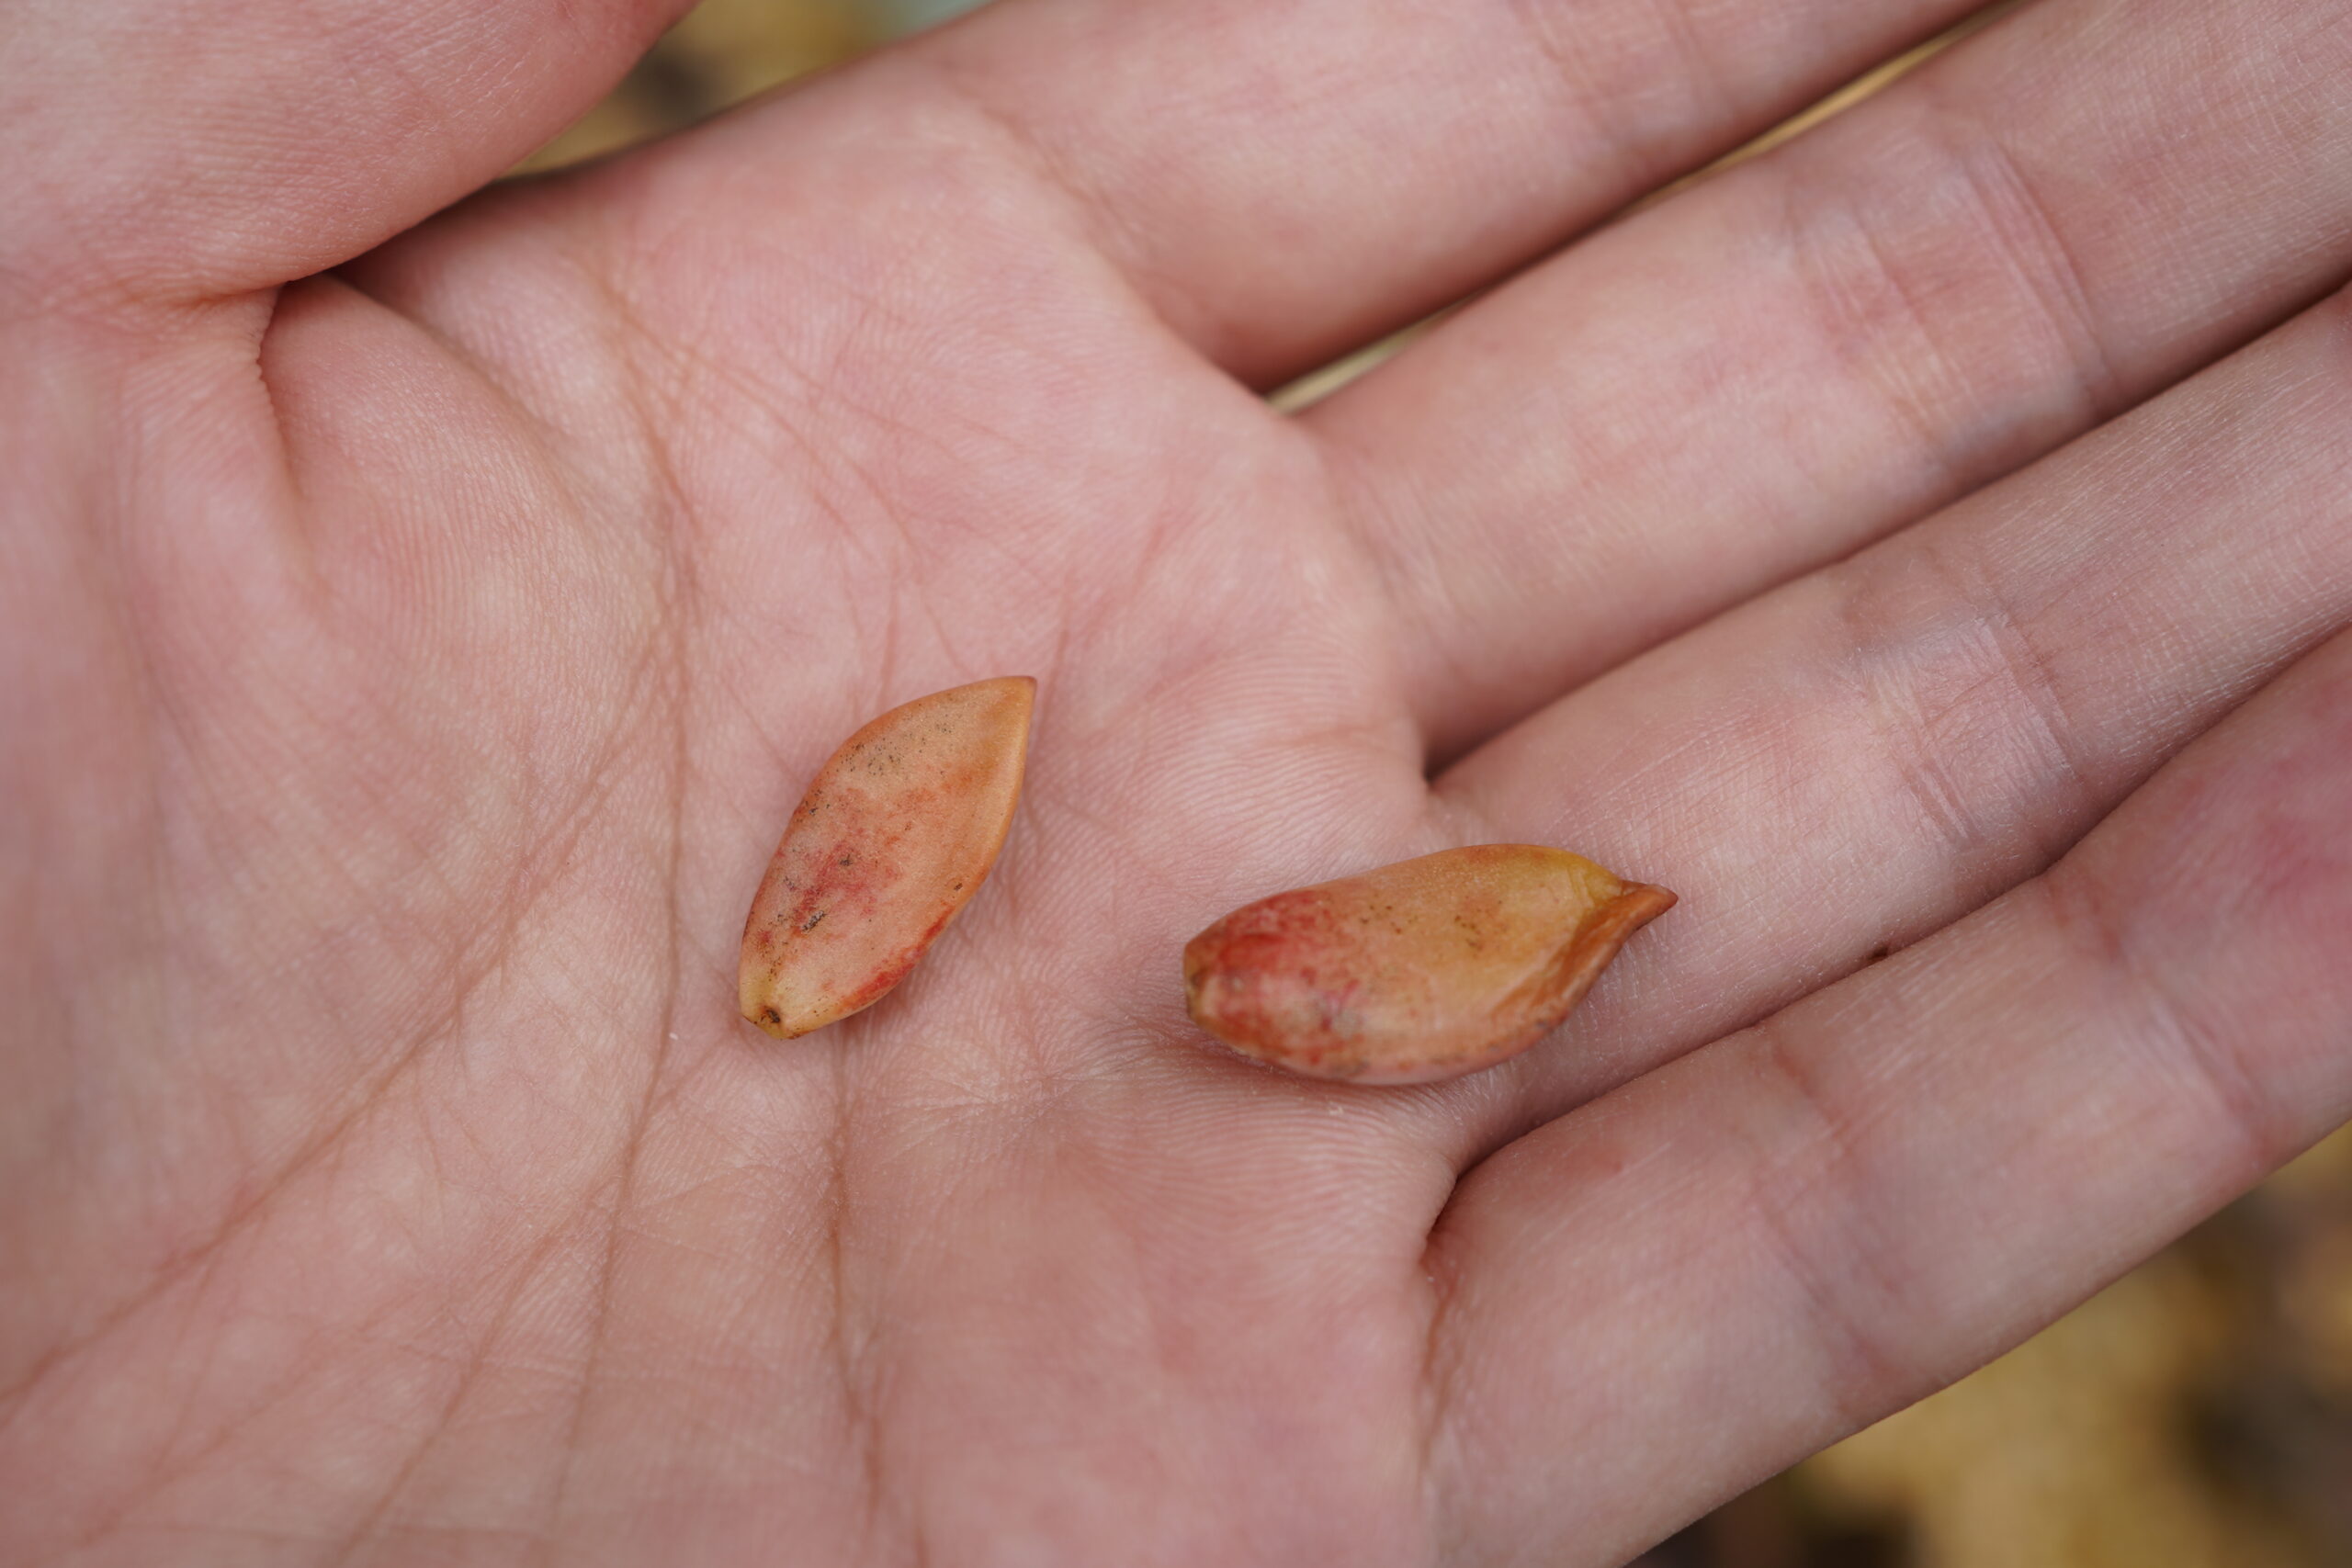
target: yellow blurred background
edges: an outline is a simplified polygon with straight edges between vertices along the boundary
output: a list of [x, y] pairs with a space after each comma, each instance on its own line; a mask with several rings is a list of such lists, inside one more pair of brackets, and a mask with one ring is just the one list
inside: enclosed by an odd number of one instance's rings
[[[1645, 1558], [1644, 1568], [2352, 1568], [2352, 1131], [2346, 1131], [2001, 1361], [1730, 1503]], [[665, 131], [967, 6], [969, 0], [707, 0], [680, 22], [608, 98], [522, 166], [536, 171], [597, 155]], [[1317, 394], [1379, 357], [1375, 350], [1292, 391], [1289, 402]], [[1934, 45], [1827, 102], [1811, 118], [1844, 107], [1931, 51]]]

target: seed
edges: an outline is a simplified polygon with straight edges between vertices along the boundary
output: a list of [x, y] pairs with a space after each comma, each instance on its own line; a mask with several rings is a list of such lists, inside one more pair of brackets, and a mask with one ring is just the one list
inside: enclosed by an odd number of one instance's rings
[[1665, 889], [1625, 882], [1582, 856], [1543, 846], [1496, 844], [1452, 850], [1265, 898], [1235, 910], [1200, 933], [1184, 949], [1183, 968], [1190, 1014], [1204, 1029], [1238, 1053], [1303, 1075], [1381, 1085], [1436, 1081], [1493, 1066], [1532, 1043], [1567, 1015], [1630, 935], [1676, 902]]
[[750, 908], [741, 957], [740, 1000], [743, 1018], [781, 1040], [803, 1034], [869, 1007], [899, 983], [987, 876], [1007, 834], [1021, 786], [1036, 682], [1026, 676], [983, 681], [917, 699], [882, 715], [854, 734], [823, 766], [792, 817]]

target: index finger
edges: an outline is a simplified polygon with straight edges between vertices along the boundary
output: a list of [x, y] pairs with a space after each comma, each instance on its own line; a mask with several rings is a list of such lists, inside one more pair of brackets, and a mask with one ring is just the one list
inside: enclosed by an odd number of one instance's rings
[[1473, 0], [1443, 6], [1351, 0], [1004, 1], [894, 57], [911, 92], [934, 94], [943, 83], [966, 103], [976, 134], [1002, 141], [1035, 178], [1061, 188], [1084, 210], [1098, 243], [1186, 340], [1244, 378], [1263, 385], [1311, 367], [1515, 268], [1661, 181], [1731, 148], [1868, 67], [1977, 8], [1972, 0]]

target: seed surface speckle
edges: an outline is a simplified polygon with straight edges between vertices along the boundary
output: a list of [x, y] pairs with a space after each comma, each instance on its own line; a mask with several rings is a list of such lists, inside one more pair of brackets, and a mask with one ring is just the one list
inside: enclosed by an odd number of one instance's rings
[[796, 810], [752, 903], [744, 931], [740, 975], [740, 1004], [745, 1019], [778, 1038], [791, 1039], [871, 1006], [898, 984], [985, 879], [1006, 836], [1021, 787], [1036, 682], [1031, 678], [1014, 677], [982, 682], [926, 696], [884, 714], [854, 734], [823, 767]]
[[1225, 916], [1187, 944], [1183, 964], [1188, 1006], [1196, 1022], [1237, 1052], [1299, 1074], [1375, 1084], [1434, 1081], [1489, 1067], [1531, 1045], [1572, 1010], [1631, 934], [1676, 902], [1665, 889], [1627, 882], [1581, 856], [1543, 846], [1500, 844], [1448, 851], [1259, 900]]

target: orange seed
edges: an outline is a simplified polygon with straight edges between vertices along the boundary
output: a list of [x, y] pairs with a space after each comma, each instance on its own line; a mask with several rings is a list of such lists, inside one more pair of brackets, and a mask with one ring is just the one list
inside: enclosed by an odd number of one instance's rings
[[1240, 1054], [1306, 1076], [1383, 1085], [1435, 1081], [1493, 1066], [1532, 1044], [1568, 1014], [1631, 934], [1676, 902], [1665, 889], [1626, 882], [1584, 857], [1544, 846], [1497, 844], [1451, 850], [1259, 900], [1224, 917], [1191, 941], [1182, 955], [1188, 1008], [1200, 1026]]
[[780, 1040], [804, 1034], [869, 1007], [899, 984], [988, 875], [1006, 836], [1020, 792], [1036, 682], [1026, 676], [980, 682], [925, 696], [887, 712], [857, 731], [828, 761], [796, 809], [753, 900], [745, 929], [739, 972], [742, 1017]]

